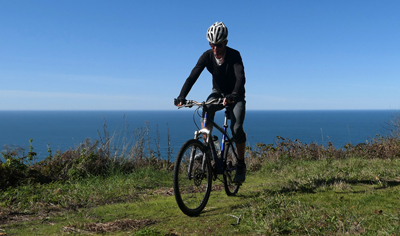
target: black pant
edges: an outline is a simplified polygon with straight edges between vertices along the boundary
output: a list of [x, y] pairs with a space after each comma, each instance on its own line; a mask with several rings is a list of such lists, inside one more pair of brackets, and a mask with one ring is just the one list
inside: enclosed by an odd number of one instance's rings
[[[246, 142], [246, 135], [243, 128], [244, 118], [245, 120], [246, 102], [244, 98], [245, 97], [239, 97], [236, 102], [232, 105], [233, 107], [230, 111], [231, 126], [230, 126], [232, 133], [233, 138], [236, 143], [242, 143]], [[224, 107], [223, 105], [219, 105], [217, 106], [213, 105], [211, 106], [207, 106], [207, 119], [215, 120], [214, 119], [215, 113], [218, 111], [223, 109]], [[217, 92], [219, 91], [213, 90], [211, 94], [208, 96], [207, 101], [209, 101], [216, 98], [223, 98], [224, 94]]]

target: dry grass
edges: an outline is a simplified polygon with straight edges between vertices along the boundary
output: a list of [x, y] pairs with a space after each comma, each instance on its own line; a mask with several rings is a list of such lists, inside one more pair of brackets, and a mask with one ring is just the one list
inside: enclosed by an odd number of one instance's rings
[[145, 219], [143, 220], [131, 219], [124, 219], [122, 220], [118, 220], [110, 222], [100, 223], [87, 223], [72, 225], [63, 226], [62, 231], [68, 233], [81, 233], [85, 234], [96, 233], [101, 233], [130, 230], [136, 230], [153, 224], [157, 221]]
[[[139, 168], [150, 167], [157, 169], [163, 169], [172, 170], [173, 166], [171, 162], [172, 149], [168, 146], [168, 152], [166, 157], [161, 155], [159, 135], [157, 140], [151, 140], [149, 136], [149, 126], [148, 123], [143, 127], [136, 129], [133, 133], [129, 133], [126, 129], [120, 133], [114, 133], [110, 136], [105, 123], [101, 134], [99, 131], [99, 139], [93, 141], [87, 138], [75, 148], [64, 152], [58, 151], [53, 155], [52, 149], [48, 149], [49, 155], [46, 159], [39, 162], [33, 161], [34, 152], [29, 152], [27, 156], [24, 155], [25, 150], [21, 148], [10, 148], [6, 146], [1, 153], [6, 162], [0, 164], [0, 189], [5, 189], [11, 186], [17, 186], [23, 184], [41, 183], [42, 184], [57, 181], [63, 181], [86, 178], [93, 176], [108, 176], [117, 173], [130, 173]], [[170, 138], [167, 134], [168, 144], [170, 146]]]
[[265, 145], [267, 144], [257, 143], [255, 147], [247, 147], [248, 166], [254, 170], [258, 170], [262, 165], [265, 160], [289, 159], [294, 160], [315, 160], [338, 159], [353, 157], [361, 157], [369, 159], [379, 158], [380, 159], [388, 159], [400, 157], [400, 139], [393, 137], [384, 137], [378, 136], [365, 143], [354, 145], [350, 143], [345, 145], [343, 148], [335, 148], [333, 144], [329, 142], [328, 147], [314, 143], [307, 144], [297, 140], [292, 141], [278, 136], [275, 145], [271, 144]]

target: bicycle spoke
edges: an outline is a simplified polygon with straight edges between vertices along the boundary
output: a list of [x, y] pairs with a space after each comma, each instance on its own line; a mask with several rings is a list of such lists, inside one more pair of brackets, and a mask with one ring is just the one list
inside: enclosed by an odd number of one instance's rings
[[176, 200], [179, 206], [184, 213], [188, 215], [197, 215], [203, 210], [208, 200], [211, 189], [211, 173], [209, 161], [205, 158], [203, 158], [204, 148], [201, 142], [197, 140], [190, 140], [182, 147], [179, 153], [175, 164], [174, 177], [174, 188]]
[[233, 145], [231, 144], [227, 144], [225, 148], [224, 157], [226, 160], [226, 168], [223, 179], [225, 191], [228, 196], [234, 196], [238, 192], [240, 185], [232, 182], [236, 173], [236, 170], [237, 160], [233, 152]]

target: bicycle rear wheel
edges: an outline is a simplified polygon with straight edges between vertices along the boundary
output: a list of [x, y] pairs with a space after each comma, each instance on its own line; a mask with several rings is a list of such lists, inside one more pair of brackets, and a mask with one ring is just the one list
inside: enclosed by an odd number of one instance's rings
[[224, 187], [225, 191], [228, 196], [235, 196], [239, 190], [240, 184], [232, 182], [236, 173], [237, 159], [233, 151], [234, 146], [230, 143], [226, 142], [225, 147], [224, 153], [224, 157], [226, 161], [226, 169], [223, 178]]
[[[208, 157], [203, 157], [206, 153], [206, 148], [203, 143], [196, 139], [192, 139], [184, 143], [179, 152], [175, 163], [173, 181], [175, 198], [179, 207], [183, 213], [189, 216], [194, 216], [200, 214], [207, 204], [210, 194], [212, 186], [212, 170], [210, 161]], [[192, 159], [192, 165], [190, 162]]]

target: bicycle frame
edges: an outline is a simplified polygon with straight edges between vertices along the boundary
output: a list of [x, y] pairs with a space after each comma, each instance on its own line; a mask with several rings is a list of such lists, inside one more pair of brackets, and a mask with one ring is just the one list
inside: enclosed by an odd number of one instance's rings
[[[205, 102], [200, 103], [192, 100], [188, 101], [184, 104], [179, 103], [179, 107], [187, 107], [198, 106], [197, 110], [203, 107], [203, 112], [201, 116], [203, 119], [202, 127], [195, 131], [195, 135], [194, 139], [190, 139], [183, 144], [177, 156], [177, 160], [174, 167], [174, 176], [173, 181], [175, 198], [178, 205], [182, 212], [189, 216], [199, 215], [206, 205], [209, 199], [212, 188], [212, 181], [222, 180], [225, 192], [229, 196], [235, 196], [239, 189], [241, 183], [236, 183], [232, 181], [232, 176], [237, 174], [238, 153], [233, 146], [234, 144], [227, 131], [230, 112], [229, 108], [225, 106], [225, 119], [222, 127], [218, 125], [212, 120], [207, 120], [207, 105], [211, 104], [216, 105], [222, 105], [224, 99], [220, 98]], [[212, 129], [208, 130], [207, 127], [212, 127], [222, 133], [221, 152], [220, 156], [215, 149], [213, 140]], [[222, 173], [222, 179], [217, 178]]]
[[[206, 135], [205, 145], [210, 149], [214, 160], [216, 164], [216, 168], [217, 174], [224, 174], [225, 168], [224, 164], [225, 152], [225, 147], [226, 141], [233, 143], [227, 132], [229, 115], [229, 108], [225, 107], [225, 115], [223, 128], [222, 128], [212, 120], [207, 120], [207, 111], [205, 110], [203, 113], [203, 128], [195, 132], [194, 139], [200, 138], [204, 135]], [[216, 152], [214, 144], [211, 140], [212, 135], [212, 131], [205, 128], [209, 124], [210, 124], [222, 133], [221, 154], [219, 158]], [[235, 148], [232, 148], [234, 155], [237, 161], [238, 157]], [[205, 165], [204, 158], [203, 159], [203, 163], [202, 165], [204, 170]], [[203, 109], [207, 109], [204, 105]], [[189, 173], [191, 173], [191, 169], [190, 167]], [[191, 166], [193, 165], [188, 165]]]

